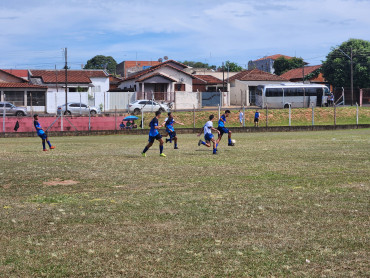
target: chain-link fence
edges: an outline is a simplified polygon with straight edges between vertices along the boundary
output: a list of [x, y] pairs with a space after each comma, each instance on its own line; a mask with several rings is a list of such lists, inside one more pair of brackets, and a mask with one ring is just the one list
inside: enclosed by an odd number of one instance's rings
[[[217, 126], [217, 120], [226, 109], [232, 111], [227, 120], [227, 126], [232, 127], [253, 127], [258, 125], [255, 122], [255, 112], [259, 111], [258, 127], [285, 126], [333, 125], [349, 125], [370, 124], [370, 107], [347, 106], [333, 107], [322, 107], [291, 109], [262, 109], [237, 107], [227, 108], [190, 109], [186, 111], [174, 111], [173, 115], [176, 121], [185, 124], [177, 127], [194, 128], [201, 128], [208, 119], [209, 115], [213, 114], [216, 118], [214, 125]], [[45, 131], [86, 131], [148, 129], [149, 123], [154, 116], [154, 111], [132, 115], [128, 113], [106, 113], [94, 116], [53, 116], [39, 115], [39, 122]], [[35, 132], [33, 116], [22, 117], [10, 116], [2, 115], [0, 110], [1, 128], [1, 132]], [[167, 116], [167, 112], [163, 112], [160, 119], [163, 122]]]

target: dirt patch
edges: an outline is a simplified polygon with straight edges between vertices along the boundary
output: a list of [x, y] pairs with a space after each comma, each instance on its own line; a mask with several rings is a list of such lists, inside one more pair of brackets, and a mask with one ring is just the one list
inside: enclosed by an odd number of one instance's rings
[[55, 180], [44, 182], [43, 183], [43, 184], [48, 186], [63, 185], [74, 185], [80, 183], [77, 181], [71, 180], [67, 180], [55, 179]]

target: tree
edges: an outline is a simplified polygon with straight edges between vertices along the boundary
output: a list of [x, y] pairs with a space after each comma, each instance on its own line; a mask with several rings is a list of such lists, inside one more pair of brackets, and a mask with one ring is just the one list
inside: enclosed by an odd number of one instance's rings
[[216, 66], [215, 65], [211, 65], [211, 66], [207, 63], [198, 62], [190, 61], [186, 61], [185, 59], [185, 61], [181, 63], [184, 64], [190, 67], [197, 68], [202, 68], [211, 69], [215, 70], [216, 68]]
[[284, 56], [277, 58], [274, 62], [273, 68], [274, 66], [274, 72], [276, 75], [280, 75], [292, 69], [303, 67], [304, 63], [304, 62], [302, 58], [293, 57], [290, 59], [286, 59]]
[[333, 47], [331, 52], [327, 55], [322, 68], [323, 75], [326, 80], [335, 87], [351, 87], [351, 52], [352, 50], [353, 72], [353, 83], [354, 87], [365, 88], [370, 88], [370, 41], [358, 39], [350, 39], [344, 42], [339, 46], [334, 48]]
[[234, 62], [226, 61], [225, 64], [225, 71], [234, 72], [238, 72], [243, 70], [243, 67], [239, 66], [238, 64]]
[[96, 56], [89, 60], [87, 62], [84, 68], [85, 69], [105, 69], [109, 72], [107, 73], [114, 74], [116, 71], [116, 67], [117, 63], [114, 59], [113, 57], [109, 56], [100, 55], [96, 55]]

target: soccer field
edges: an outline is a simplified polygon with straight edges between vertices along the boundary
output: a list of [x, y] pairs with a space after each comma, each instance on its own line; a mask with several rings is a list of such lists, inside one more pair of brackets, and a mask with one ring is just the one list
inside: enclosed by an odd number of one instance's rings
[[56, 146], [55, 150], [43, 152], [40, 138], [22, 138], [0, 139], [0, 277], [268, 277], [364, 277], [369, 275], [369, 243], [370, 129], [333, 131], [274, 133], [245, 133], [233, 134], [237, 146], [228, 148], [226, 137], [221, 142], [218, 155], [212, 155], [212, 149], [197, 145], [199, 136], [179, 134], [179, 150], [173, 150], [173, 144], [165, 144], [164, 151], [167, 157], [160, 157], [157, 141], [144, 158], [140, 154], [147, 142], [147, 136], [122, 135], [81, 137], [50, 137], [51, 143]]

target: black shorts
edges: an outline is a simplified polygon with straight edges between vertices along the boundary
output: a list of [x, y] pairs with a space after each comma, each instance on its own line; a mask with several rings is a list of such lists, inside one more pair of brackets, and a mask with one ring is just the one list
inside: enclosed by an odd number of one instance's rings
[[154, 143], [155, 140], [160, 140], [162, 138], [161, 134], [157, 134], [156, 136], [149, 136], [149, 140], [148, 140], [150, 143]]
[[176, 132], [174, 131], [172, 132], [168, 132], [168, 133], [171, 139], [172, 138], [176, 137]]
[[229, 133], [229, 130], [227, 128], [223, 127], [218, 127], [219, 132], [220, 130], [220, 135], [223, 135], [225, 133]]
[[254, 122], [257, 123], [255, 122], [259, 122], [259, 118], [254, 118]]

